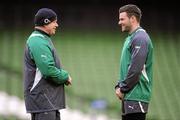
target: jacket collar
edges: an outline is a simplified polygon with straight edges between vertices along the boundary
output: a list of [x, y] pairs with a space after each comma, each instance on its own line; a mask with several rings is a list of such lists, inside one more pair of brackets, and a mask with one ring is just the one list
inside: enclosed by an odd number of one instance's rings
[[41, 32], [40, 33], [45, 35], [49, 37], [50, 37], [50, 35], [43, 31], [37, 28], [35, 28], [35, 31]]

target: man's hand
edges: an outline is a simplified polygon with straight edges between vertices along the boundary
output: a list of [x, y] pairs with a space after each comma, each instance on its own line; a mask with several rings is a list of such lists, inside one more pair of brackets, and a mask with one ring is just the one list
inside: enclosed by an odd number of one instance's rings
[[69, 86], [67, 85], [72, 85], [72, 79], [70, 75], [69, 75], [68, 79], [65, 84], [65, 85]]
[[120, 88], [117, 88], [115, 91], [117, 97], [121, 100], [123, 99], [124, 95], [120, 90]]

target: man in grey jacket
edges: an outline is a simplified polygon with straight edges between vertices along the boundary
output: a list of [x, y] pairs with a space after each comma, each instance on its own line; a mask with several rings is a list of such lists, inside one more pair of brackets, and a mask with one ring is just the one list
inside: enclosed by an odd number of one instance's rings
[[56, 13], [52, 10], [48, 8], [42, 8], [37, 12], [34, 19], [35, 25], [35, 29], [29, 37], [26, 43], [25, 51], [24, 56], [24, 94], [26, 109], [28, 113], [31, 113], [31, 120], [60, 120], [60, 114], [59, 109], [61, 109], [65, 108], [65, 101], [64, 84], [67, 85], [71, 85], [72, 80], [69, 74], [66, 70], [63, 69], [61, 65], [55, 49], [50, 37], [55, 34], [56, 30], [58, 26]]

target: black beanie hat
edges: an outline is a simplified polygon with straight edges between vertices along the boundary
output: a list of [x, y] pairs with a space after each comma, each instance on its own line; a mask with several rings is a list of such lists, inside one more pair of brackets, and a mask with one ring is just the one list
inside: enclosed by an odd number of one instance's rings
[[46, 8], [43, 8], [39, 9], [35, 16], [34, 20], [35, 26], [41, 26], [46, 25], [57, 19], [57, 15], [56, 14], [52, 9]]

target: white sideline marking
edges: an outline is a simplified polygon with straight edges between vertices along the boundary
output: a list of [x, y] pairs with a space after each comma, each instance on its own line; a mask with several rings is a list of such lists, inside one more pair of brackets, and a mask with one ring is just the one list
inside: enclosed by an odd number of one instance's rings
[[25, 109], [24, 103], [17, 97], [15, 96], [9, 96], [5, 93], [4, 92], [0, 92], [0, 115], [5, 116], [6, 116], [10, 115], [15, 116], [21, 120], [28, 120], [28, 119], [30, 120], [30, 115], [28, 114], [26, 114]]
[[[30, 120], [30, 114], [27, 114], [25, 110], [25, 106], [24, 101], [20, 100], [18, 97], [14, 96], [10, 96], [3, 92], [0, 92], [0, 115], [4, 116], [8, 116], [9, 115], [15, 116], [21, 120]], [[116, 119], [111, 119], [109, 118], [105, 115], [99, 115], [101, 114], [96, 115], [95, 113], [91, 114], [85, 114], [78, 110], [72, 110], [68, 108], [66, 109], [60, 110], [61, 116], [61, 120], [92, 120], [114, 120]]]

